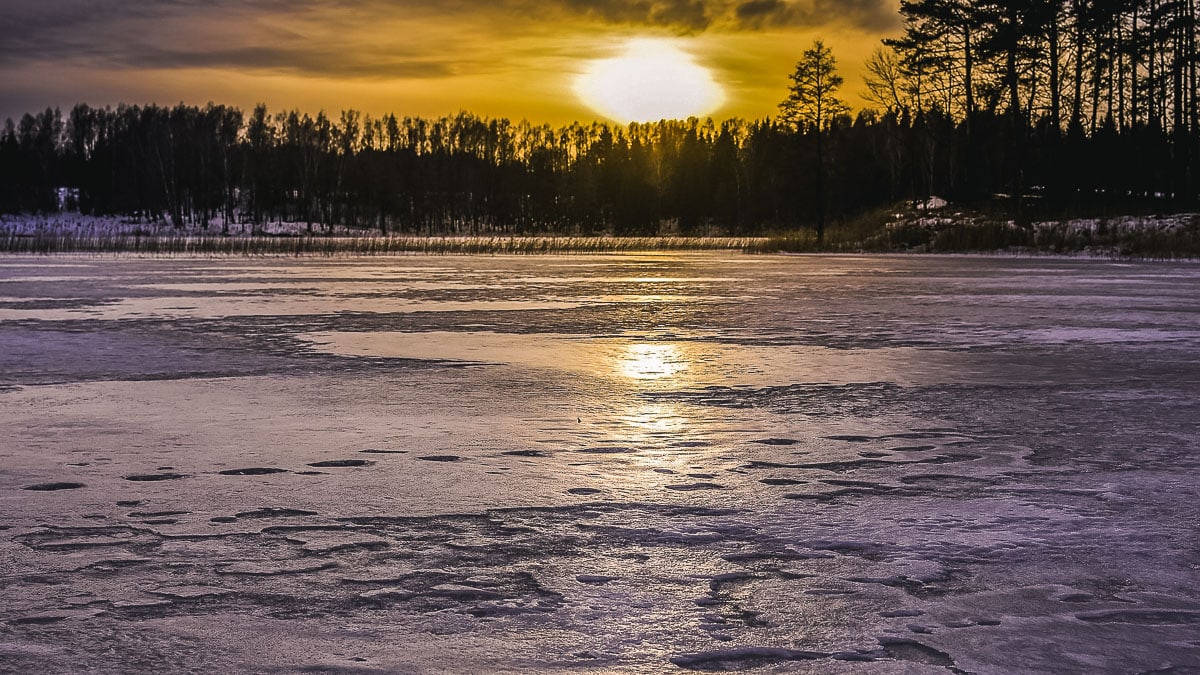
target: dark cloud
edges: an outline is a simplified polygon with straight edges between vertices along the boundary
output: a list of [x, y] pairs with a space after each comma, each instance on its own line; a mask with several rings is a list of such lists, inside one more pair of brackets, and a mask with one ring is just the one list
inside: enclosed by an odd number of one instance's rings
[[872, 31], [894, 29], [898, 23], [897, 4], [895, 0], [559, 0], [540, 3], [544, 7], [554, 7], [607, 22], [671, 29], [682, 32], [698, 32], [710, 29], [733, 30], [758, 30], [766, 28], [799, 27], [815, 27], [831, 25], [848, 25]]
[[183, 51], [158, 48], [145, 48], [137, 50], [136, 54], [114, 54], [112, 61], [128, 67], [145, 67], [141, 59], [146, 58], [157, 68], [185, 68], [248, 69], [279, 72], [287, 72], [317, 76], [352, 77], [367, 79], [410, 78], [435, 78], [453, 75], [457, 70], [456, 63], [431, 57], [415, 57], [391, 56], [382, 58], [377, 54], [347, 54], [344, 50], [314, 49], [304, 46], [293, 48], [269, 47], [239, 47], [198, 51]]
[[780, 0], [749, 0], [738, 5], [736, 9], [736, 14], [739, 20], [746, 22], [756, 21], [760, 20], [764, 17], [775, 16], [785, 11], [787, 7], [787, 3]]
[[[616, 24], [641, 25], [679, 30], [689, 32], [698, 32], [709, 28], [721, 8], [716, 6], [722, 4], [700, 0], [559, 0], [557, 9]], [[544, 6], [554, 7], [555, 2], [545, 2]]]
[[[202, 68], [281, 72], [345, 78], [415, 78], [448, 76], [468, 60], [443, 52], [401, 45], [399, 37], [385, 44], [359, 44], [353, 28], [371, 25], [352, 10], [348, 19], [318, 15], [331, 5], [313, 0], [238, 2], [231, 0], [162, 0], [158, 2], [127, 0], [51, 0], [38, 4], [21, 2], [29, 6], [16, 8], [11, 22], [0, 24], [0, 63], [68, 62], [76, 65], [130, 69], [163, 69]], [[339, 4], [346, 9], [381, 4], [375, 0], [349, 0]], [[294, 23], [314, 30], [297, 30], [289, 26]]]
[[813, 27], [827, 25], [847, 25], [873, 32], [889, 31], [899, 27], [899, 17], [896, 6], [893, 2], [873, 0], [745, 0], [736, 5], [734, 12], [740, 28], [747, 30], [786, 27]]

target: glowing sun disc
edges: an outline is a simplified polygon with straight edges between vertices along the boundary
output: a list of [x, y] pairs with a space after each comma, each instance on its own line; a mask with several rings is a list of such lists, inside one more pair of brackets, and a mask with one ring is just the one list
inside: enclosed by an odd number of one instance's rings
[[708, 69], [696, 63], [690, 55], [668, 42], [657, 40], [637, 40], [628, 44], [625, 52], [619, 56], [593, 61], [575, 81], [575, 91], [582, 100], [599, 113], [622, 122], [648, 122], [663, 119], [680, 119], [712, 113], [724, 100], [724, 93]]

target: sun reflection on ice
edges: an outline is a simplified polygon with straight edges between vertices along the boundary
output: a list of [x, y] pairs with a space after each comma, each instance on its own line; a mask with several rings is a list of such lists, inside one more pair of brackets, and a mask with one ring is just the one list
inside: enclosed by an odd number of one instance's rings
[[623, 409], [615, 411], [614, 420], [621, 430], [621, 434], [631, 442], [643, 444], [643, 460], [652, 461], [662, 453], [651, 450], [687, 434], [696, 421], [678, 404], [647, 400], [641, 395], [649, 390], [683, 387], [691, 365], [689, 356], [684, 348], [674, 343], [631, 342], [626, 344], [613, 354], [612, 371], [635, 386]]
[[689, 418], [682, 414], [678, 406], [672, 404], [648, 403], [642, 405], [632, 406], [617, 417], [619, 421], [639, 435], [648, 436], [668, 435], [683, 431], [689, 423]]
[[675, 377], [688, 369], [689, 364], [683, 352], [674, 344], [657, 344], [635, 343], [627, 346], [618, 363], [618, 371], [628, 378], [640, 380], [661, 380]]

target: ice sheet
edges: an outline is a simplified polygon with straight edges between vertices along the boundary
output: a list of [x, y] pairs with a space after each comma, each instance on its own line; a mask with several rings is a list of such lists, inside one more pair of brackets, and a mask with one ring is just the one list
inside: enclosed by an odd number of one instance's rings
[[68, 277], [60, 259], [0, 259], [0, 648], [0, 672], [177, 671], [501, 672], [727, 670], [828, 673], [976, 672], [983, 673], [1139, 672], [1200, 667], [1197, 524], [1200, 520], [1200, 266], [950, 257], [737, 257], [726, 254], [275, 260], [72, 258]]

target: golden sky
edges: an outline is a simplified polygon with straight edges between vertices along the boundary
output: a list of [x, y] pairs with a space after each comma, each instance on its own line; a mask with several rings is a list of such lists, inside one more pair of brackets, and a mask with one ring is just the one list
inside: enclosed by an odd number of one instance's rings
[[619, 55], [631, 39], [662, 38], [709, 70], [726, 95], [714, 118], [774, 115], [794, 63], [815, 38], [823, 38], [834, 51], [847, 82], [842, 94], [853, 104], [861, 103], [861, 65], [883, 36], [898, 32], [897, 0], [449, 0], [441, 3], [430, 0], [9, 0], [0, 32], [0, 119], [56, 105], [66, 109], [78, 101], [100, 106], [119, 103], [200, 104], [211, 101], [249, 108], [262, 101], [275, 111], [291, 107], [311, 112], [354, 108], [374, 115], [437, 116], [467, 110], [482, 115], [560, 124], [599, 117], [573, 90], [575, 79], [595, 60]]

